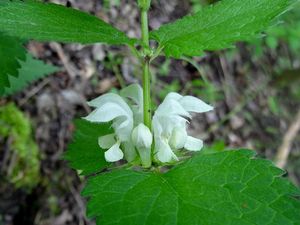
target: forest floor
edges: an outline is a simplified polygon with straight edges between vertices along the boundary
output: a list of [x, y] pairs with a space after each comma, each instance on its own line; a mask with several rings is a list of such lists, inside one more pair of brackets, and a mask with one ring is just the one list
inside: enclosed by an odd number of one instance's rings
[[[286, 140], [291, 150], [287, 162], [283, 166], [288, 172], [288, 176], [296, 185], [300, 185], [300, 137], [296, 135], [292, 140], [287, 139], [291, 134], [287, 132], [293, 124], [299, 123], [300, 118], [296, 116], [300, 108], [299, 99], [295, 98], [293, 93], [296, 84], [286, 85], [291, 80], [296, 83], [295, 76], [299, 78], [300, 58], [292, 55], [288, 46], [283, 43], [275, 50], [260, 45], [261, 54], [257, 54], [255, 45], [239, 43], [235, 49], [206, 54], [206, 56], [183, 60], [172, 60], [160, 57], [154, 62], [151, 69], [155, 83], [152, 90], [155, 95], [154, 103], [159, 103], [169, 90], [196, 96], [215, 107], [213, 112], [195, 116], [190, 128], [192, 135], [203, 139], [206, 145], [222, 150], [226, 148], [249, 148], [257, 151], [259, 156], [274, 160], [279, 151], [286, 151]], [[0, 185], [0, 216], [4, 225], [91, 225], [95, 222], [86, 219], [85, 210], [85, 201], [80, 195], [84, 182], [61, 158], [71, 139], [74, 128], [73, 120], [87, 114], [90, 110], [86, 101], [109, 91], [140, 80], [140, 68], [126, 47], [108, 47], [101, 44], [86, 46], [74, 44], [43, 43], [31, 42], [27, 46], [30, 52], [38, 58], [61, 67], [61, 71], [35, 83], [21, 93], [0, 101], [2, 105], [13, 100], [31, 119], [35, 133], [35, 138], [41, 152], [41, 182], [29, 193], [21, 189], [16, 189], [10, 184]], [[53, 0], [52, 2], [70, 6], [93, 14], [114, 25], [132, 37], [140, 36], [139, 13], [134, 1], [115, 1]], [[150, 13], [150, 28], [154, 29], [167, 22], [172, 21], [189, 13], [192, 6], [190, 1], [170, 0], [154, 0]]]

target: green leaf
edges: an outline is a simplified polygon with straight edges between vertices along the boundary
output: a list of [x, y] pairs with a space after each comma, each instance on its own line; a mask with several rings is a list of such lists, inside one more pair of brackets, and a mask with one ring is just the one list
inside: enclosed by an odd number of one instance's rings
[[206, 50], [214, 50], [223, 49], [229, 47], [234, 43], [238, 41], [245, 41], [250, 40], [266, 27], [269, 25], [270, 21], [280, 14], [284, 12], [287, 8], [294, 0], [236, 0], [224, 0], [213, 5], [202, 8], [199, 12], [194, 15], [185, 17], [171, 24], [164, 25], [155, 31], [151, 32], [151, 37], [159, 42], [160, 46], [164, 46], [165, 55], [169, 56], [173, 56], [178, 58], [183, 55], [192, 56], [200, 55]]
[[25, 60], [26, 54], [26, 52], [23, 46], [23, 44], [19, 39], [12, 37], [7, 36], [0, 33], [0, 95], [4, 93], [4, 88], [10, 86], [9, 81], [9, 75], [17, 77], [18, 73], [18, 68], [20, 68], [20, 60]]
[[17, 92], [21, 91], [29, 85], [30, 83], [35, 81], [45, 76], [58, 71], [60, 69], [50, 64], [45, 64], [43, 61], [35, 59], [29, 54], [27, 54], [26, 59], [26, 61], [20, 63], [21, 68], [19, 69], [18, 73], [18, 77], [15, 77], [9, 76], [9, 79], [10, 87], [6, 87], [4, 92], [4, 96], [12, 95], [13, 94]]
[[105, 161], [104, 154], [104, 150], [99, 147], [98, 142], [98, 138], [104, 135], [113, 133], [112, 129], [111, 129], [109, 124], [101, 124], [91, 123], [85, 120], [81, 119], [75, 121], [75, 131], [72, 143], [68, 145], [68, 149], [63, 158], [69, 161], [70, 165], [73, 169], [80, 170], [82, 175], [87, 175], [99, 172], [100, 171], [109, 165], [109, 163]]
[[70, 43], [71, 42], [75, 42], [84, 44], [101, 42], [111, 44], [128, 44], [132, 42], [124, 33], [96, 17], [80, 11], [55, 4], [49, 3], [43, 3], [31, 0], [25, 1], [25, 2], [17, 0], [13, 1], [5, 0], [1, 0], [0, 5], [0, 31], [3, 31], [11, 35], [26, 39], [32, 39], [40, 41], [54, 41]]
[[270, 161], [253, 158], [254, 152], [247, 150], [240, 150], [209, 154], [199, 154], [186, 162], [175, 167], [166, 173], [162, 174], [158, 172], [140, 172], [127, 169], [113, 171], [90, 178], [82, 194], [90, 199], [88, 206], [88, 216], [97, 218], [97, 224], [106, 225], [110, 224], [129, 225], [206, 225], [210, 224], [223, 225], [263, 225], [272, 224], [285, 225], [300, 224], [300, 201], [292, 196], [300, 193], [289, 181], [281, 177], [283, 171], [274, 167]]

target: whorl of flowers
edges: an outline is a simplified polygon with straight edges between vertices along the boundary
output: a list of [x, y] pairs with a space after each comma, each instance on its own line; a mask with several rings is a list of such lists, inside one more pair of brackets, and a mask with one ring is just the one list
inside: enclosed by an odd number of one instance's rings
[[104, 122], [112, 122], [112, 126], [114, 133], [99, 137], [99, 146], [103, 149], [108, 149], [105, 152], [105, 159], [109, 162], [115, 162], [125, 158], [129, 163], [139, 158], [143, 166], [147, 167], [151, 166], [152, 159], [162, 163], [166, 163], [179, 160], [176, 154], [180, 149], [185, 149], [191, 151], [200, 151], [203, 146], [203, 141], [188, 135], [187, 130], [188, 119], [192, 118], [191, 113], [199, 113], [208, 112], [214, 108], [196, 97], [190, 96], [183, 96], [177, 93], [169, 93], [161, 104], [157, 108], [152, 119], [152, 132], [143, 122], [143, 89], [137, 84], [133, 84], [121, 90], [120, 95], [112, 93], [105, 94], [89, 102], [90, 106], [96, 109], [83, 119], [93, 122], [101, 123]]

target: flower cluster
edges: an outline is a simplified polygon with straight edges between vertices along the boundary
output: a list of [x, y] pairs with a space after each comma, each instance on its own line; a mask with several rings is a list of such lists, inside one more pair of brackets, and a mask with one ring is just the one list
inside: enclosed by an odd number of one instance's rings
[[191, 96], [183, 96], [173, 92], [168, 94], [164, 100], [159, 106], [155, 112], [152, 121], [152, 132], [143, 123], [143, 89], [137, 84], [133, 84], [121, 90], [120, 95], [109, 93], [92, 100], [88, 104], [96, 109], [83, 119], [93, 122], [112, 122], [113, 134], [106, 135], [99, 138], [99, 146], [104, 149], [108, 149], [105, 153], [105, 159], [109, 162], [114, 162], [124, 158], [129, 162], [134, 161], [138, 156], [144, 168], [151, 166], [152, 158], [160, 162], [165, 163], [179, 160], [177, 159], [176, 152], [181, 149], [193, 151], [200, 151], [203, 145], [203, 141], [187, 135], [187, 128], [188, 120], [192, 117], [190, 113], [203, 113], [211, 110], [214, 108], [195, 97]]

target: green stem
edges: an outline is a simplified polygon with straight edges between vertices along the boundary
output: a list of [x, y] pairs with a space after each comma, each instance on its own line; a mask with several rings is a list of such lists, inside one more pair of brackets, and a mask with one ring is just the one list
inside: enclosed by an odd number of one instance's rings
[[142, 8], [141, 11], [141, 27], [142, 33], [143, 53], [143, 58], [144, 56], [143, 65], [143, 87], [144, 107], [144, 123], [151, 131], [151, 119], [152, 115], [151, 110], [151, 96], [150, 81], [151, 77], [150, 72], [150, 52], [149, 37], [148, 16], [148, 9]]
[[151, 110], [151, 98], [150, 77], [149, 64], [149, 60], [145, 60], [143, 66], [143, 89], [144, 107], [144, 123], [151, 131], [151, 119], [152, 115]]
[[148, 52], [149, 50], [149, 35], [148, 18], [148, 10], [146, 10], [142, 9], [141, 14], [141, 21], [142, 37], [142, 41], [144, 49], [144, 53]]

